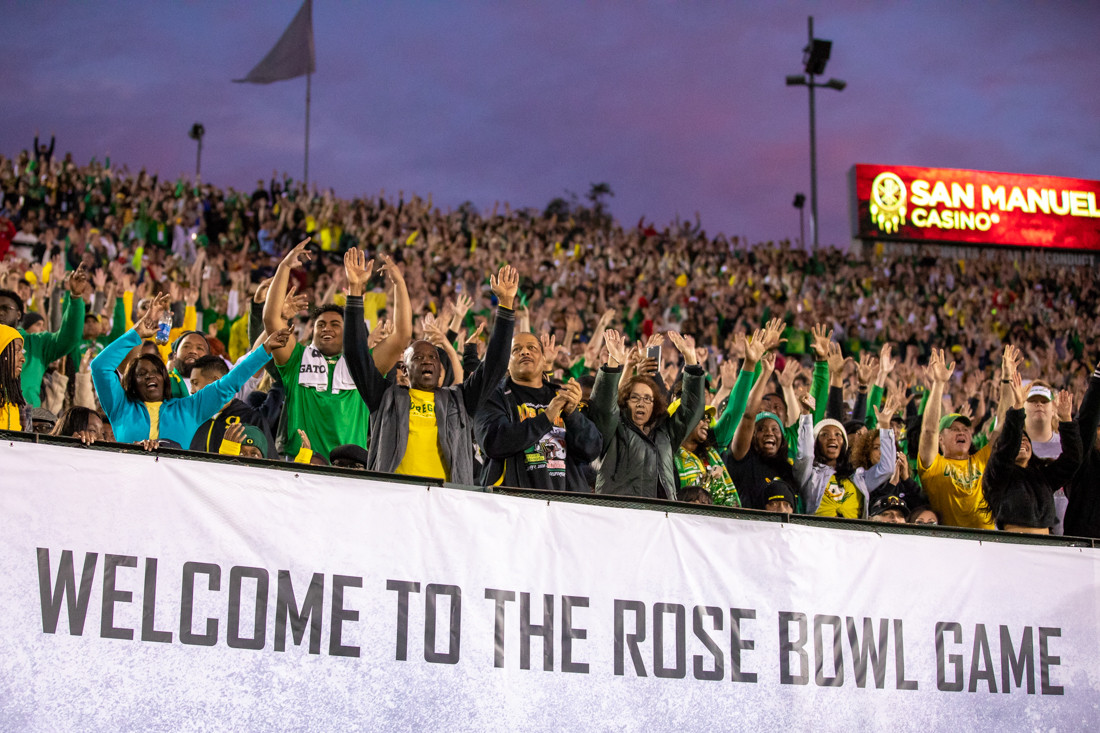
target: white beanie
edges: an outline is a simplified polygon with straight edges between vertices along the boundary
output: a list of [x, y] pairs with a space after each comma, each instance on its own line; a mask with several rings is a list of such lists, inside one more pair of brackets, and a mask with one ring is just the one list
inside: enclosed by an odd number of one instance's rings
[[843, 424], [834, 419], [826, 418], [814, 425], [813, 432], [815, 443], [822, 429], [827, 426], [832, 426], [837, 428], [841, 434], [845, 448], [847, 448], [847, 433]]

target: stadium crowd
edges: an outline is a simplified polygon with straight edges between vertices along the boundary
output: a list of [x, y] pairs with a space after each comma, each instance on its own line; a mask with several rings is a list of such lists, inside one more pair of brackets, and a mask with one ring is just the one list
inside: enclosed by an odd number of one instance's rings
[[418, 196], [340, 198], [274, 175], [249, 194], [182, 177], [171, 180], [94, 160], [82, 166], [35, 138], [33, 149], [0, 163], [0, 428], [74, 436], [88, 443], [111, 441], [438, 478], [457, 483], [638, 496], [784, 512], [1100, 538], [1100, 368], [1095, 369], [1100, 297], [1092, 270], [1024, 262], [1013, 252], [966, 260], [800, 251], [786, 243], [749, 245], [680, 220], [661, 231], [643, 221], [624, 229], [606, 211], [607, 186], [594, 185], [586, 201], [556, 199], [543, 211], [496, 206], [485, 215], [469, 204], [444, 212]]

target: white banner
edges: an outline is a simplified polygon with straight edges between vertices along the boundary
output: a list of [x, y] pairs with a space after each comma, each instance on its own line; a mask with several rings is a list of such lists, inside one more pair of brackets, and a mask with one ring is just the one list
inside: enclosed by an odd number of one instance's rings
[[1096, 551], [849, 531], [536, 500], [141, 455], [10, 443], [0, 445], [0, 731], [562, 730], [796, 731], [807, 730], [1100, 730], [1100, 645]]

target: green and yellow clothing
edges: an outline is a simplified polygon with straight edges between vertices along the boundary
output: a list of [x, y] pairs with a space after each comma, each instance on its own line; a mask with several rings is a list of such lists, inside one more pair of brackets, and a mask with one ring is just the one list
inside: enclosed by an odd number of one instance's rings
[[[695, 485], [706, 488], [710, 493], [713, 504], [718, 505], [737, 507], [741, 506], [739, 494], [721, 457], [712, 447], [707, 447], [704, 458], [688, 451], [681, 446], [675, 458], [675, 463], [679, 478], [679, 488]], [[719, 467], [722, 472], [712, 479], [709, 472], [710, 467]]]
[[414, 389], [409, 389], [410, 398], [409, 429], [407, 446], [403, 457], [395, 473], [405, 475], [410, 475], [444, 479], [448, 479], [448, 473], [442, 457], [438, 439], [438, 427], [435, 414], [435, 396], [433, 392]]
[[933, 509], [940, 514], [945, 525], [991, 530], [995, 528], [992, 517], [988, 510], [983, 508], [982, 476], [991, 453], [991, 446], [987, 445], [976, 453], [964, 459], [948, 459], [938, 453], [929, 468], [919, 464], [921, 483]]
[[326, 391], [300, 385], [300, 378], [305, 347], [298, 342], [286, 364], [276, 367], [286, 389], [286, 419], [285, 431], [281, 436], [283, 454], [293, 456], [299, 454], [301, 443], [297, 430], [301, 429], [307, 434], [313, 451], [328, 459], [329, 452], [338, 445], [355, 444], [367, 448], [369, 429], [369, 410], [355, 387], [332, 392], [333, 378], [340, 356], [324, 357], [328, 367]]
[[0, 406], [0, 430], [19, 431], [23, 430], [19, 406], [10, 403]]
[[850, 478], [838, 478], [834, 473], [829, 479], [818, 508], [815, 514], [819, 516], [841, 517], [853, 519], [859, 519], [863, 517], [863, 496]]
[[83, 332], [85, 313], [85, 304], [81, 298], [71, 298], [67, 291], [63, 296], [64, 301], [62, 325], [57, 332], [44, 332], [29, 334], [21, 328], [16, 328], [24, 342], [25, 362], [20, 379], [24, 399], [32, 407], [41, 407], [41, 390], [44, 374], [51, 363], [69, 354], [79, 347], [83, 339]]

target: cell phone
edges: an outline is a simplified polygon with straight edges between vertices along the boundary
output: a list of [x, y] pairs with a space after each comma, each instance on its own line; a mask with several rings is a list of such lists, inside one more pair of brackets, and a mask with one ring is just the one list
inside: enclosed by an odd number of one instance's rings
[[655, 359], [660, 366], [661, 362], [661, 347], [659, 346], [648, 347], [646, 354], [648, 359]]

